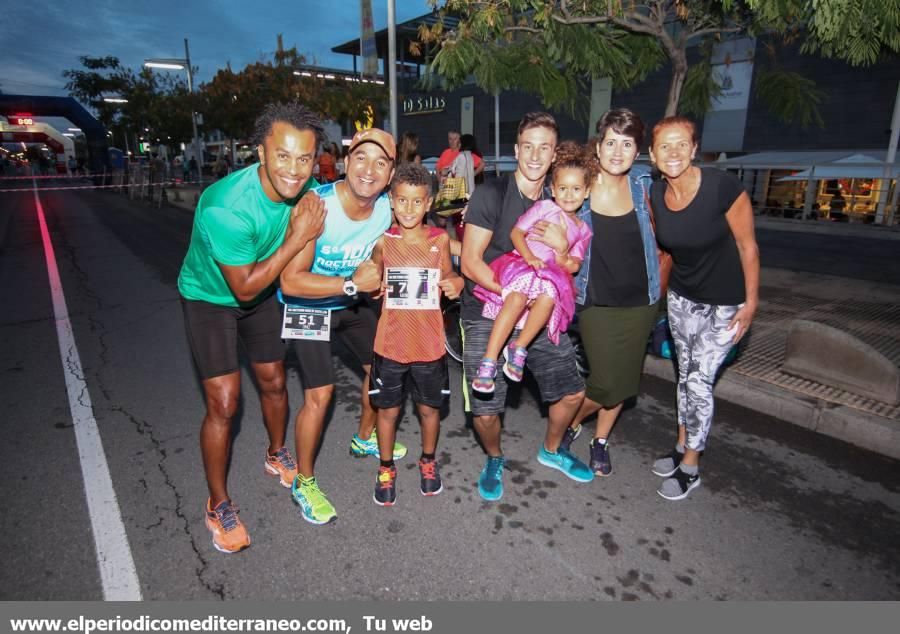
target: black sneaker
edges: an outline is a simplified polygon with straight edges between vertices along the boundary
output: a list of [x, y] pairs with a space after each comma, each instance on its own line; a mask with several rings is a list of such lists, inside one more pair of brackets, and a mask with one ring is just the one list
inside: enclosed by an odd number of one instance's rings
[[560, 443], [559, 448], [569, 451], [572, 443], [579, 437], [582, 431], [582, 425], [578, 424], [576, 428], [567, 427], [563, 437]]
[[380, 466], [379, 469], [373, 496], [375, 503], [381, 506], [391, 506], [395, 503], [397, 495], [396, 484], [397, 471], [396, 467], [386, 467]]
[[420, 490], [423, 496], [433, 496], [442, 492], [442, 482], [437, 463], [434, 459], [423, 459], [419, 460], [418, 464], [420, 475]]
[[700, 485], [700, 480], [699, 473], [690, 475], [678, 468], [671, 477], [665, 480], [657, 491], [659, 495], [666, 499], [675, 501], [683, 499], [687, 497], [691, 490]]
[[670, 477], [676, 472], [684, 456], [684, 454], [674, 449], [669, 453], [656, 459], [652, 468], [652, 472], [656, 475], [662, 477]]
[[608, 443], [601, 444], [596, 438], [590, 442], [590, 467], [595, 475], [603, 477], [610, 475], [612, 470], [609, 452]]

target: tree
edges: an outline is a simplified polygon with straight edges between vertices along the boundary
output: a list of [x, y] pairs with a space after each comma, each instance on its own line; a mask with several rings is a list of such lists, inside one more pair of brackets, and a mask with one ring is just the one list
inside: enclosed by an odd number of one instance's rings
[[[804, 33], [804, 40], [801, 50], [805, 53], [816, 53], [828, 58], [836, 58], [847, 62], [854, 66], [868, 66], [882, 58], [900, 53], [900, 0], [747, 0], [747, 4], [757, 15], [760, 23], [786, 35]], [[730, 5], [733, 0], [721, 0], [723, 5]]]
[[[130, 69], [122, 66], [117, 58], [110, 56], [97, 58], [84, 56], [79, 58], [84, 68], [65, 70], [62, 75], [69, 80], [65, 86], [71, 95], [93, 110], [99, 121], [117, 136], [140, 132], [152, 140], [171, 145], [188, 141], [192, 138], [190, 114], [193, 98], [188, 92], [183, 78], [176, 77], [169, 73], [154, 73], [145, 67], [137, 75]], [[126, 99], [127, 103], [108, 103], [103, 99], [110, 96]]]
[[[540, 95], [547, 107], [567, 106], [575, 112], [582, 82], [588, 77], [610, 76], [615, 86], [624, 88], [642, 80], [667, 59], [673, 67], [665, 114], [672, 115], [679, 111], [702, 115], [720, 90], [712, 78], [710, 61], [714, 43], [727, 36], [773, 32], [793, 39], [805, 33], [805, 49], [864, 63], [875, 61], [871, 50], [900, 49], [897, 23], [900, 18], [899, 0], [642, 0], [430, 0], [432, 6], [460, 19], [457, 27], [449, 31], [441, 19], [432, 27], [420, 27], [420, 36], [425, 42], [441, 44], [430, 68], [453, 87], [472, 73], [483, 89], [493, 93], [513, 86]], [[795, 74], [782, 72], [775, 63], [761, 71], [764, 89], [757, 93], [782, 120], [819, 121], [817, 104], [822, 95], [809, 80], [799, 81]], [[700, 58], [693, 65], [689, 63], [688, 48], [695, 46]], [[854, 23], [863, 14], [873, 23], [866, 27]], [[874, 42], [861, 40], [874, 34]]]
[[181, 143], [189, 143], [192, 138], [191, 114], [194, 98], [188, 91], [184, 76], [180, 73], [154, 71], [149, 68], [142, 68], [139, 74], [130, 76], [130, 84], [126, 94], [129, 103], [122, 105], [120, 124], [128, 129], [137, 131], [154, 143], [160, 143], [176, 147]]
[[249, 65], [239, 72], [234, 72], [229, 65], [218, 71], [211, 81], [201, 86], [201, 107], [208, 125], [222, 131], [227, 137], [246, 139], [251, 136], [254, 122], [266, 103], [298, 100], [323, 117], [341, 121], [361, 117], [366, 108], [371, 105], [381, 109], [386, 102], [385, 89], [372, 85], [353, 82], [336, 82], [325, 79], [299, 76], [293, 72], [306, 61], [294, 48], [276, 52], [273, 61], [259, 61]]
[[79, 60], [84, 68], [63, 71], [62, 76], [68, 80], [65, 86], [69, 94], [93, 110], [99, 121], [109, 128], [117, 118], [121, 108], [119, 104], [105, 102], [104, 97], [111, 96], [127, 98], [133, 79], [132, 72], [122, 66], [117, 58], [112, 56], [102, 57], [81, 56]]

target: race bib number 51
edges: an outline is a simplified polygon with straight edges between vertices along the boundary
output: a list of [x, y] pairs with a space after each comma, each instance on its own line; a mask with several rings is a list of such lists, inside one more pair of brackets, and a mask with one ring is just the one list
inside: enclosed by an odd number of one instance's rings
[[298, 306], [284, 305], [282, 339], [297, 339], [319, 341], [330, 341], [330, 310], [324, 309], [307, 308]]
[[440, 309], [440, 296], [438, 284], [440, 277], [440, 270], [432, 268], [398, 267], [388, 267], [386, 271], [387, 279], [387, 289], [385, 302], [385, 307], [395, 309]]

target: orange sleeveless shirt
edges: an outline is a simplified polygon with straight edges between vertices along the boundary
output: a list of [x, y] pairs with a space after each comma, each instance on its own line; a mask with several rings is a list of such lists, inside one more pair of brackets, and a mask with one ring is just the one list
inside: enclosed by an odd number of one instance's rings
[[[384, 307], [378, 324], [374, 346], [374, 351], [381, 356], [400, 363], [410, 363], [434, 361], [445, 355], [445, 338], [442, 312], [435, 309], [389, 309]], [[442, 253], [449, 248], [449, 237], [443, 229], [429, 226], [426, 240], [416, 243], [408, 243], [402, 239], [399, 228], [392, 227], [384, 234], [382, 254], [384, 267], [409, 267], [441, 269]]]

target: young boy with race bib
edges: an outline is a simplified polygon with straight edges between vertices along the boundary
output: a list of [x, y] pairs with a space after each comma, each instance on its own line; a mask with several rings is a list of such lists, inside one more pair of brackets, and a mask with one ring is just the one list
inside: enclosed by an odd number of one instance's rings
[[397, 420], [404, 402], [407, 384], [419, 414], [422, 438], [422, 453], [418, 463], [422, 496], [438, 495], [443, 488], [435, 457], [440, 421], [440, 409], [449, 392], [443, 318], [440, 306], [441, 294], [455, 300], [462, 292], [464, 280], [452, 270], [449, 247], [449, 237], [445, 230], [423, 224], [432, 202], [431, 177], [426, 168], [414, 163], [405, 163], [397, 166], [392, 183], [390, 197], [396, 223], [380, 238], [373, 251], [372, 260], [383, 268], [383, 307], [376, 334], [369, 392], [370, 403], [377, 408], [376, 426], [380, 460], [373, 499], [379, 506], [392, 506], [397, 499], [396, 472], [393, 456]]

